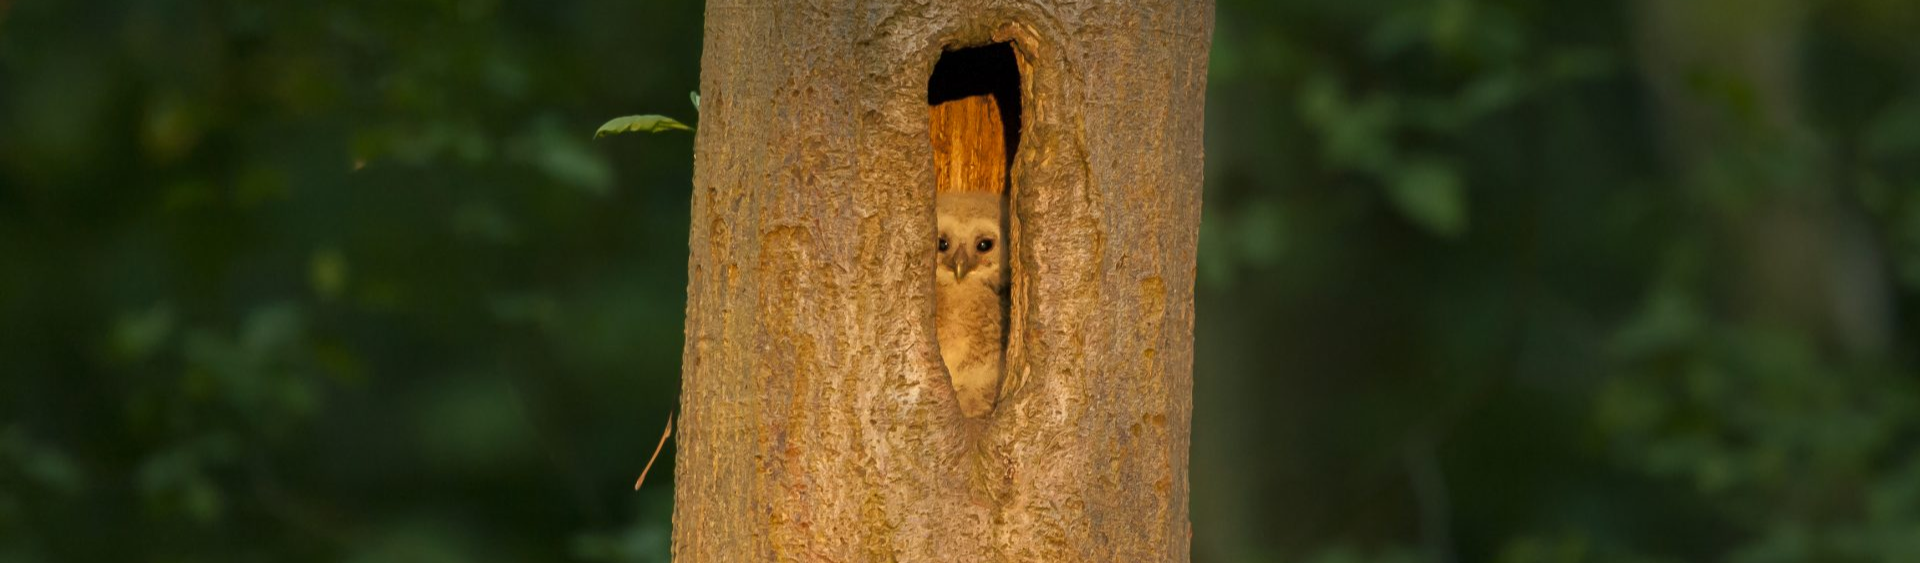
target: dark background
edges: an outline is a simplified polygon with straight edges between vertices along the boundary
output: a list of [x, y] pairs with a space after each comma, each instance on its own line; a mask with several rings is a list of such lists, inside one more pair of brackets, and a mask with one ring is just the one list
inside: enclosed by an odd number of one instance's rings
[[[1920, 2], [1902, 0], [1743, 0], [1579, 2], [1552, 0], [1220, 0], [1207, 103], [1208, 161], [1198, 300], [1192, 511], [1196, 562], [1920, 561], [1920, 86]], [[588, 138], [615, 115], [658, 112], [697, 122], [686, 94], [698, 85], [701, 4], [599, 0], [352, 0], [337, 2], [0, 0], [0, 561], [665, 561], [670, 520], [671, 461], [630, 492], [677, 398], [693, 137], [684, 133]]]

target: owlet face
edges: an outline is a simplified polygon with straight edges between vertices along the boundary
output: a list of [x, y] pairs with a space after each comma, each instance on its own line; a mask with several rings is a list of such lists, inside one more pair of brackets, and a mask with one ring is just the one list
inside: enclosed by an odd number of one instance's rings
[[937, 197], [936, 286], [945, 286], [966, 283], [983, 283], [997, 291], [1004, 287], [1006, 282], [1005, 257], [1001, 223], [1000, 196], [996, 194], [975, 192], [941, 194]]

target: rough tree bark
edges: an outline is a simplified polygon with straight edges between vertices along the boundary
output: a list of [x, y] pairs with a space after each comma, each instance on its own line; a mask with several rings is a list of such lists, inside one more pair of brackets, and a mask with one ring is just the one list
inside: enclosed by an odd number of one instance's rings
[[[708, 3], [696, 163], [680, 440], [675, 472], [674, 559], [682, 563], [760, 561], [1187, 561], [1190, 537], [1187, 510], [1194, 276], [1202, 173], [1202, 112], [1213, 9], [1209, 0], [1141, 0], [1127, 3], [1026, 0], [900, 1], [770, 0]], [[962, 417], [936, 347], [933, 320], [933, 159], [929, 141], [928, 78], [944, 49], [1011, 41], [1021, 77], [1020, 142], [1012, 164], [1013, 313], [1006, 381], [997, 409], [983, 420]]]

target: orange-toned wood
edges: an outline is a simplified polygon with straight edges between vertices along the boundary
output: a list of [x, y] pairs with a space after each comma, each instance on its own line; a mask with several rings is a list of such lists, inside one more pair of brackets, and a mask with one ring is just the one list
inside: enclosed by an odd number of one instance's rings
[[989, 93], [943, 102], [931, 108], [930, 133], [934, 154], [937, 194], [952, 191], [1002, 193], [1007, 185], [1006, 176], [1008, 168], [1003, 137], [1003, 127], [995, 97]]

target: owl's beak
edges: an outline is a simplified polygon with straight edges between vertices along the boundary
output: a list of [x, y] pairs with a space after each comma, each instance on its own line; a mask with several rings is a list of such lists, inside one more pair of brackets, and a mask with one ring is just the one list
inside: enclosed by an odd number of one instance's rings
[[956, 282], [965, 279], [967, 274], [977, 266], [977, 258], [973, 253], [962, 250], [956, 253], [953, 266]]

